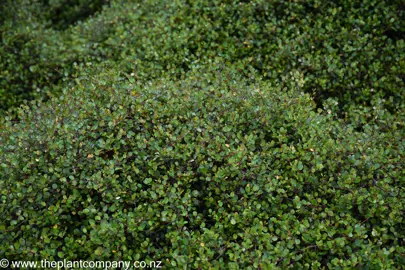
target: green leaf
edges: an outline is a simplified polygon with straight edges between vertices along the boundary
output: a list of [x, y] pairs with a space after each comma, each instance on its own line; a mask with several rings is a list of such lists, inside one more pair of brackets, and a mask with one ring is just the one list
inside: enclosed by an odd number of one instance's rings
[[143, 182], [146, 184], [150, 184], [152, 181], [152, 179], [150, 178], [146, 178]]

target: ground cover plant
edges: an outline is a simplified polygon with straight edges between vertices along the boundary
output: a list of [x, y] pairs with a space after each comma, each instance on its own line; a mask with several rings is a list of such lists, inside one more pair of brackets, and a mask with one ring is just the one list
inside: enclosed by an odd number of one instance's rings
[[[347, 0], [335, 1], [222, 1], [76, 1], [49, 1], [49, 3], [32, 0], [18, 0], [3, 4], [2, 19], [2, 77], [6, 78], [1, 86], [3, 110], [21, 103], [22, 99], [45, 96], [61, 89], [52, 85], [60, 85], [64, 77], [70, 77], [73, 63], [116, 61], [120, 66], [120, 70], [135, 73], [139, 80], [157, 78], [166, 73], [179, 78], [194, 62], [217, 57], [221, 57], [242, 67], [252, 66], [269, 80], [282, 81], [291, 72], [299, 71], [306, 81], [302, 91], [313, 94], [319, 107], [330, 97], [339, 98], [341, 108], [353, 103], [357, 105], [370, 105], [371, 100], [377, 96], [386, 99], [386, 106], [392, 113], [403, 103], [404, 91], [404, 53], [405, 9], [402, 1], [363, 1], [360, 5]], [[58, 15], [62, 5], [65, 11]]]
[[1, 22], [0, 69], [0, 256], [13, 260], [161, 260], [166, 268], [205, 269], [262, 269], [285, 268], [324, 269], [335, 268], [396, 269], [405, 264], [404, 236], [405, 122], [405, 54], [405, 7], [401, 1], [300, 1], [51, 1], [19, 0], [0, 3]]

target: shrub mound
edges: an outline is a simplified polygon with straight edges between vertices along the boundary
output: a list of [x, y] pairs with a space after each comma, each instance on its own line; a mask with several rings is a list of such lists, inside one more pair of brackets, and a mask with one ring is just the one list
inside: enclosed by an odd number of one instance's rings
[[404, 163], [405, 143], [400, 128], [391, 123], [391, 133], [381, 132], [377, 125], [368, 125], [360, 132], [336, 117], [336, 102], [329, 100], [324, 109], [315, 112], [316, 104], [310, 96], [296, 90], [302, 83], [298, 77], [290, 75], [297, 87], [282, 89], [249, 72], [241, 73], [234, 68], [196, 68], [191, 69], [182, 80], [174, 81], [163, 79], [143, 84], [114, 70], [95, 76], [88, 74], [77, 80], [75, 86], [59, 98], [20, 109], [19, 122], [3, 121], [0, 136], [0, 256], [16, 260], [48, 259], [53, 260], [93, 259], [98, 260], [161, 260], [168, 267], [199, 269], [306, 268], [391, 268], [405, 264], [404, 255]]
[[59, 88], [51, 86], [62, 84], [64, 78], [70, 78], [72, 63], [114, 61], [127, 73], [133, 72], [141, 79], [160, 78], [164, 73], [179, 78], [196, 62], [221, 57], [244, 68], [253, 67], [269, 80], [281, 82], [289, 87], [288, 73], [301, 72], [306, 83], [302, 87], [302, 91], [313, 94], [318, 107], [330, 97], [338, 98], [341, 111], [346, 113], [352, 104], [370, 106], [375, 97], [387, 99], [385, 107], [396, 113], [399, 105], [405, 103], [405, 10], [403, 1], [385, 1], [369, 0], [356, 3], [350, 0], [328, 1], [265, 1], [261, 0], [243, 1], [168, 1], [147, 0], [137, 4], [133, 1], [77, 0], [73, 1], [59, 0], [46, 3], [30, 0], [9, 1], [4, 10], [4, 24], [0, 28], [4, 33], [0, 48], [0, 75], [6, 79], [0, 85], [0, 111], [17, 106], [25, 99], [33, 99], [56, 93]]
[[341, 268], [390, 269], [405, 265], [404, 230], [405, 126], [405, 6], [401, 0], [385, 1], [281, 1], [205, 1], [51, 0], [7, 0], [0, 4], [0, 256], [12, 260], [162, 260], [167, 267], [199, 269]]

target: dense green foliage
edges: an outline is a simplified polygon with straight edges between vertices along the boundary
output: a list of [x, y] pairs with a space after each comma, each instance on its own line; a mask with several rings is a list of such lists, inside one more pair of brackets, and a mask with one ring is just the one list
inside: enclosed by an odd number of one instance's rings
[[276, 266], [314, 267], [324, 265], [383, 267], [403, 263], [403, 213], [405, 206], [402, 178], [404, 174], [404, 144], [398, 131], [388, 135], [371, 126], [361, 134], [333, 119], [334, 115], [325, 111], [314, 112], [315, 105], [310, 96], [293, 90], [280, 90], [263, 81], [245, 82], [233, 71], [219, 69], [211, 71], [197, 69], [187, 74], [187, 79], [175, 82], [160, 80], [148, 86], [136, 84], [112, 74], [81, 81], [64, 97], [31, 109], [22, 109], [20, 123], [11, 127], [9, 122], [2, 138], [7, 138], [2, 149], [2, 195], [3, 232], [0, 249], [6, 257], [70, 259], [87, 258], [122, 259], [157, 258], [168, 259], [167, 264], [200, 268], [219, 267]]
[[[71, 22], [76, 22], [85, 15], [101, 10], [102, 0], [94, 1], [94, 5], [86, 5], [90, 0], [70, 1], [62, 13], [58, 12], [65, 1], [51, 1], [47, 4], [33, 0], [10, 1], [9, 6], [5, 5], [2, 47], [0, 65], [4, 82], [1, 86], [2, 109], [21, 103], [22, 99], [45, 95], [58, 87], [49, 89], [52, 84], [60, 84], [61, 77], [69, 75], [73, 62], [115, 60], [123, 70], [136, 73], [139, 78], [157, 78], [166, 73], [178, 76], [189, 69], [194, 62], [219, 56], [233, 63], [239, 63], [243, 66], [253, 66], [269, 79], [281, 81], [293, 70], [303, 74], [305, 82], [304, 91], [315, 95], [319, 107], [329, 97], [339, 98], [343, 107], [348, 103], [369, 105], [375, 96], [386, 98], [389, 111], [396, 111], [398, 104], [404, 103], [405, 67], [405, 8], [402, 1], [386, 1], [368, 0], [359, 4], [346, 0], [321, 2], [316, 0], [310, 1], [144, 1], [114, 1], [101, 13], [69, 28], [59, 26]], [[22, 9], [20, 1], [28, 3]]]
[[[43, 1], [26, 0], [22, 1], [9, 1], [0, 6], [0, 32], [2, 36], [0, 44], [0, 115], [4, 114], [5, 110], [19, 105], [25, 100], [29, 100], [43, 98], [47, 99], [51, 96], [58, 95], [61, 91], [61, 84], [71, 74], [73, 63], [94, 59], [95, 55], [91, 53], [92, 49], [91, 38], [83, 39], [72, 34], [70, 30], [58, 31], [59, 28], [72, 20], [77, 20], [94, 9], [100, 9], [99, 5], [87, 5], [88, 1], [51, 1], [47, 4]], [[61, 9], [65, 12], [57, 11]]]
[[168, 268], [205, 269], [341, 268], [392, 269], [405, 265], [405, 181], [405, 7], [402, 1], [281, 1], [163, 1], [19, 0], [0, 3], [0, 112], [0, 257], [18, 260], [162, 260]]

